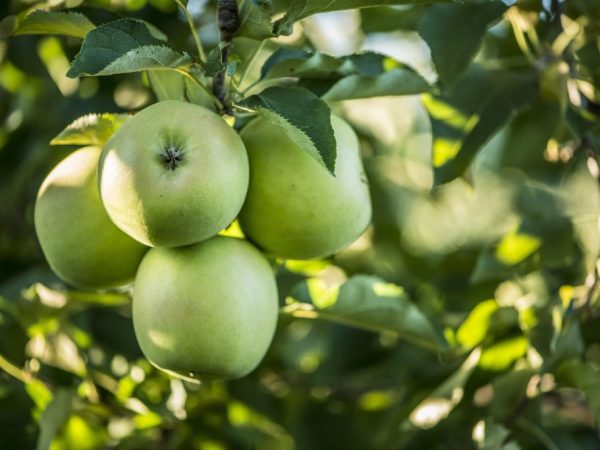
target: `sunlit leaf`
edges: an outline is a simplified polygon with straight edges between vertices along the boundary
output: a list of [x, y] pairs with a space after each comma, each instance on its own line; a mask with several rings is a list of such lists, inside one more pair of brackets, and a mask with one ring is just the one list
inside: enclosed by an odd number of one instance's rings
[[467, 318], [458, 329], [456, 336], [460, 344], [467, 348], [471, 348], [482, 342], [486, 335], [490, 326], [490, 321], [495, 311], [498, 311], [498, 305], [495, 300], [486, 300], [486, 301], [479, 303], [471, 312]]
[[401, 338], [438, 351], [444, 350], [447, 344], [425, 315], [410, 301], [402, 288], [398, 286], [392, 286], [375, 277], [363, 275], [359, 275], [351, 278], [339, 287], [328, 287], [322, 283], [310, 280], [301, 284], [294, 292], [295, 298], [312, 302], [313, 308], [305, 308], [311, 305], [293, 304], [288, 308], [293, 315], [300, 317], [312, 317], [378, 332], [390, 332], [396, 334]]
[[384, 410], [389, 408], [395, 403], [396, 399], [395, 391], [371, 391], [364, 394], [359, 398], [358, 403], [359, 407], [364, 410], [369, 411], [377, 411]]
[[495, 251], [496, 256], [499, 261], [506, 265], [514, 265], [521, 262], [541, 247], [541, 238], [529, 234], [512, 231], [503, 237]]
[[86, 16], [78, 12], [68, 11], [60, 11], [54, 12], [48, 11], [36, 10], [27, 16], [18, 23], [17, 28], [13, 31], [13, 35], [41, 34], [54, 34], [74, 37], [83, 39], [95, 26]]
[[25, 385], [25, 389], [35, 404], [37, 408], [41, 411], [45, 410], [53, 399], [53, 395], [51, 390], [41, 381], [38, 379], [33, 379]]
[[516, 360], [524, 356], [527, 350], [529, 344], [527, 338], [523, 336], [507, 339], [494, 344], [486, 348], [482, 353], [479, 363], [482, 368], [491, 371], [500, 371], [505, 370], [511, 366]]
[[117, 114], [106, 113], [102, 114], [90, 114], [80, 117], [70, 124], [50, 142], [53, 145], [94, 145], [103, 146], [114, 133], [130, 116], [127, 114]]

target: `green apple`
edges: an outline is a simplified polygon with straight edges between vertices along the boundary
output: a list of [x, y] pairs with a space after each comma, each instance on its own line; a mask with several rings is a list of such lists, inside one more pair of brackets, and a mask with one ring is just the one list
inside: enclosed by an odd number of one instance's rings
[[358, 139], [351, 127], [337, 116], [332, 116], [331, 121], [337, 144], [337, 154], [334, 175], [291, 140], [281, 128], [262, 118], [255, 119], [242, 130], [241, 135], [248, 152], [250, 163], [250, 184], [246, 200], [239, 217], [241, 228], [247, 237], [268, 253], [282, 258], [299, 259], [310, 259], [330, 255], [340, 250], [352, 242], [363, 232], [370, 222], [372, 209], [368, 186], [360, 157]]
[[234, 378], [244, 376], [255, 368], [264, 356], [272, 340], [278, 318], [278, 297], [274, 274], [268, 262], [256, 248], [246, 241], [235, 238], [219, 236], [191, 246], [176, 248], [155, 248], [150, 250], [142, 262], [136, 277], [133, 304], [133, 322], [137, 339], [144, 354], [154, 365], [166, 371], [186, 377], [205, 379]]
[[34, 212], [35, 229], [43, 252], [50, 266], [59, 277], [68, 283], [80, 288], [89, 289], [103, 289], [125, 285], [133, 280], [139, 264], [148, 249], [117, 228], [110, 220], [101, 202], [97, 186], [96, 170], [101, 149], [97, 147], [86, 147], [73, 152], [53, 169], [42, 184], [37, 197]]
[[244, 201], [248, 185], [249, 172], [247, 155], [243, 144], [237, 133], [218, 115], [203, 107], [179, 101], [163, 101], [146, 108], [127, 121], [105, 145], [99, 162], [99, 186], [101, 198], [110, 217], [117, 226], [138, 241], [150, 246], [174, 247], [192, 244], [213, 236], [235, 219]]

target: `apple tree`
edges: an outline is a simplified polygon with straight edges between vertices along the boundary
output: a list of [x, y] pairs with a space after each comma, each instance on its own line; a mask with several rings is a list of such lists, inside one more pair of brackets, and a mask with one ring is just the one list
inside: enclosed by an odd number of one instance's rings
[[596, 449], [600, 447], [600, 0], [6, 0], [0, 8], [0, 448], [52, 450], [121, 449], [549, 449]]

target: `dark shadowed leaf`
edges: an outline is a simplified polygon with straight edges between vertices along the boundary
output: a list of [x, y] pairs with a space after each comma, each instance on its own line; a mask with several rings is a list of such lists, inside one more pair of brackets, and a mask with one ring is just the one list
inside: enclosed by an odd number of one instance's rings
[[571, 105], [566, 112], [566, 120], [574, 135], [581, 141], [585, 140], [597, 153], [600, 152], [600, 120], [591, 113]]
[[325, 100], [331, 101], [397, 95], [411, 95], [429, 91], [431, 87], [414, 69], [387, 56], [371, 52], [364, 53], [342, 57], [335, 57], [321, 53], [308, 53], [300, 50], [282, 48], [275, 52], [265, 63], [262, 69], [262, 79], [269, 79], [285, 77], [299, 78], [308, 86], [319, 86], [321, 97]]
[[417, 30], [419, 22], [424, 13], [429, 7], [429, 5], [415, 5], [398, 8], [387, 6], [361, 9], [361, 22], [363, 31], [367, 33], [380, 32], [391, 32], [399, 30]]
[[276, 22], [274, 30], [277, 34], [290, 34], [292, 25], [297, 21], [315, 14], [326, 12], [368, 7], [391, 5], [408, 5], [438, 3], [448, 3], [455, 0], [351, 0], [331, 0], [327, 1], [319, 0], [291, 0], [285, 16]]
[[446, 380], [426, 396], [412, 411], [410, 415], [410, 422], [422, 428], [431, 428], [446, 418], [455, 407], [460, 403], [463, 398], [465, 386], [479, 362], [481, 355], [481, 348], [475, 348], [464, 361], [458, 370], [451, 375]]
[[496, 132], [534, 99], [537, 90], [534, 75], [504, 71], [488, 71], [477, 66], [473, 66], [448, 94], [440, 96], [428, 96], [423, 99], [431, 119], [434, 139], [432, 160], [434, 167], [436, 184], [445, 183], [463, 174], [479, 150]]
[[336, 144], [330, 117], [331, 112], [328, 106], [313, 93], [305, 89], [297, 87], [271, 87], [242, 101], [242, 105], [258, 110], [268, 120], [284, 128], [289, 137], [304, 150], [316, 159], [325, 165], [328, 170], [333, 173], [336, 159]]
[[42, 414], [40, 421], [40, 433], [37, 445], [36, 450], [46, 450], [50, 449], [53, 440], [60, 428], [70, 415], [72, 407], [72, 403], [75, 393], [73, 389], [61, 388], [55, 392], [52, 400]]
[[80, 76], [108, 75], [148, 70], [173, 69], [188, 65], [192, 59], [185, 53], [180, 53], [165, 45], [160, 36], [143, 22], [132, 19], [122, 19], [99, 26], [89, 33], [84, 40], [80, 51], [76, 56], [67, 74], [71, 79]]
[[273, 36], [273, 26], [271, 19], [273, 12], [270, 0], [248, 0], [242, 3], [239, 12], [240, 26], [235, 35], [256, 39], [266, 39]]
[[351, 75], [344, 78], [333, 85], [322, 97], [324, 100], [333, 101], [374, 97], [383, 96], [406, 95], [412, 95], [430, 91], [431, 87], [418, 73], [408, 66], [400, 65], [396, 68], [378, 75]]
[[499, 394], [494, 396], [491, 406], [491, 413], [494, 419], [500, 422], [508, 420], [512, 415], [516, 413], [522, 401], [526, 400], [526, 392], [527, 386], [535, 372], [530, 369], [521, 369], [509, 372], [495, 379], [493, 384], [494, 392]]
[[503, 2], [499, 1], [483, 2], [446, 5], [434, 5], [427, 10], [419, 26], [419, 32], [431, 49], [431, 54], [440, 79], [444, 87], [452, 85], [468, 66], [482, 43], [484, 35], [490, 25], [501, 17], [507, 7]]
[[558, 369], [556, 374], [558, 381], [578, 389], [584, 394], [594, 415], [596, 423], [600, 423], [600, 371], [595, 366], [575, 360], [565, 363]]

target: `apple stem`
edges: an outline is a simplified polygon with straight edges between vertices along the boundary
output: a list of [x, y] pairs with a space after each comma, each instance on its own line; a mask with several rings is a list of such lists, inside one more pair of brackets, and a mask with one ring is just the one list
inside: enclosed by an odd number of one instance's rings
[[212, 88], [214, 95], [218, 98], [222, 105], [222, 112], [231, 115], [233, 114], [231, 104], [227, 99], [226, 82], [226, 76], [228, 60], [233, 38], [240, 25], [237, 5], [236, 0], [218, 0], [217, 7], [217, 16], [220, 33], [221, 67], [218, 73], [214, 76]]

